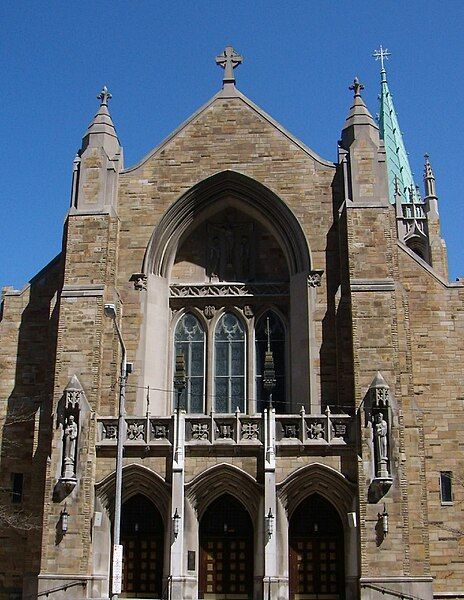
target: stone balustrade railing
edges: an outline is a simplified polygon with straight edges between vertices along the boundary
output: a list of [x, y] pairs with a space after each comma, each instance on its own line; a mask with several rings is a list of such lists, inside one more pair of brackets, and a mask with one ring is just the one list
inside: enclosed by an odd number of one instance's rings
[[[261, 446], [264, 441], [264, 419], [262, 415], [248, 415], [237, 412], [232, 414], [182, 415], [185, 426], [185, 446], [218, 445], [228, 445]], [[346, 414], [336, 414], [327, 409], [323, 415], [306, 414], [302, 409], [301, 414], [275, 415], [275, 444], [280, 447], [296, 445], [346, 445], [352, 441], [351, 428], [354, 419]], [[148, 417], [129, 417], [125, 419], [126, 427], [125, 446], [145, 445], [172, 445], [175, 425], [175, 417]], [[117, 419], [113, 417], [99, 417], [98, 422], [98, 443], [100, 447], [115, 445], [118, 437], [118, 426]]]

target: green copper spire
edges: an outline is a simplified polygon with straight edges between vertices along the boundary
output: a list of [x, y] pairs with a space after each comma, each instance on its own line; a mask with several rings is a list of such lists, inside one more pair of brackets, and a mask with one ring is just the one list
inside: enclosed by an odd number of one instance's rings
[[391, 54], [380, 45], [380, 49], [375, 51], [373, 55], [376, 59], [381, 61], [381, 86], [379, 122], [380, 136], [384, 141], [386, 154], [388, 174], [389, 200], [395, 205], [397, 194], [401, 203], [421, 203], [413, 177], [394, 105], [392, 97], [389, 90], [384, 62]]

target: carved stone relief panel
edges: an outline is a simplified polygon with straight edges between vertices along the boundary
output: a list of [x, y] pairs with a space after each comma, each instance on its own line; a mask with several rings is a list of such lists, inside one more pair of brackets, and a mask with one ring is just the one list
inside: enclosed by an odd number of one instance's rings
[[227, 221], [220, 223], [207, 223], [207, 247], [206, 268], [207, 276], [210, 282], [225, 281], [245, 281], [252, 280], [255, 276], [253, 223]]

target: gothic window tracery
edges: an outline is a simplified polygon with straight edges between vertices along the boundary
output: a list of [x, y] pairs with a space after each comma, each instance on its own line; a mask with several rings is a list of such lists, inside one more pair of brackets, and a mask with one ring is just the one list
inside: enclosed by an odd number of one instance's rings
[[216, 326], [215, 335], [215, 367], [214, 371], [215, 377], [215, 412], [224, 413], [231, 413], [238, 408], [241, 412], [245, 412], [245, 334], [244, 327], [233, 313], [227, 312], [221, 316]]
[[274, 361], [276, 385], [273, 391], [273, 396], [272, 400], [277, 413], [282, 413], [286, 412], [286, 389], [285, 366], [286, 362], [285, 349], [285, 328], [283, 323], [279, 316], [272, 310], [267, 310], [258, 320], [255, 329], [255, 381], [257, 405], [258, 411], [262, 411], [267, 405], [269, 398], [263, 387], [263, 378], [265, 354], [269, 343], [269, 347], [273, 354]]
[[[265, 224], [239, 208], [239, 204], [227, 199], [223, 208], [203, 219], [199, 218], [177, 248], [169, 278], [169, 305], [173, 315], [183, 314], [181, 318], [174, 316], [171, 367], [175, 362], [175, 355], [182, 351], [185, 357], [188, 385], [181, 398], [183, 407], [190, 413], [234, 413], [238, 408], [241, 413], [255, 414], [267, 407], [268, 397], [264, 392], [262, 381], [267, 340], [265, 330], [268, 317], [270, 324], [270, 341], [276, 367], [276, 387], [273, 391], [273, 404], [278, 412], [288, 412], [286, 392], [289, 378], [285, 376], [289, 338], [284, 322], [290, 311], [289, 269], [281, 242]], [[196, 325], [198, 340], [186, 332], [187, 315]], [[172, 381], [172, 370], [168, 377]]]
[[204, 413], [204, 382], [205, 360], [205, 333], [198, 319], [192, 313], [185, 313], [177, 324], [175, 332], [175, 355], [181, 353], [184, 355], [186, 374], [186, 387], [182, 393], [181, 398], [181, 406], [189, 413]]

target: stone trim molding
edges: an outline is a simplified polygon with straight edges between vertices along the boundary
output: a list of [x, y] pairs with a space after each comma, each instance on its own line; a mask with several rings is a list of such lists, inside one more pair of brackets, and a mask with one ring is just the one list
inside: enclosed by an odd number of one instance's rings
[[104, 291], [105, 287], [104, 284], [97, 284], [75, 285], [68, 285], [63, 286], [61, 294], [61, 298], [80, 297], [101, 297], [104, 295]]
[[243, 296], [289, 296], [289, 283], [224, 283], [210, 284], [189, 284], [183, 285], [175, 284], [170, 286], [170, 298], [176, 298], [220, 297]]
[[352, 292], [361, 292], [384, 291], [394, 291], [395, 287], [394, 279], [385, 278], [387, 279], [352, 279], [350, 287]]

